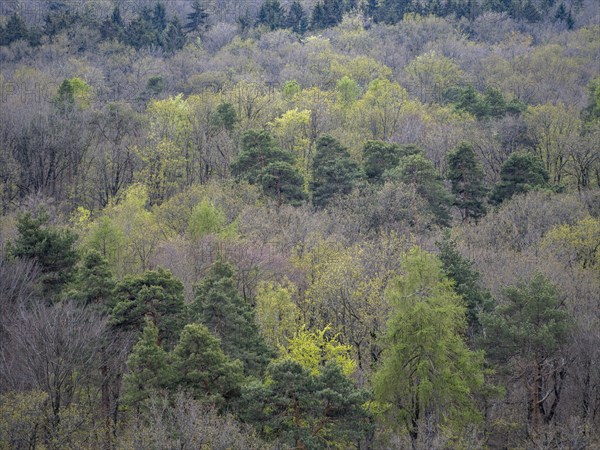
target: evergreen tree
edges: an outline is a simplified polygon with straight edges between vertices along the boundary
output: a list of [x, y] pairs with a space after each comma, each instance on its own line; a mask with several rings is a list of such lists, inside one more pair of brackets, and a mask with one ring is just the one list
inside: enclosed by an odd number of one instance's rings
[[401, 156], [401, 147], [397, 144], [380, 141], [367, 141], [363, 149], [364, 166], [365, 174], [368, 180], [373, 183], [383, 183], [383, 173], [388, 170], [395, 168], [398, 164]]
[[473, 399], [473, 393], [483, 385], [483, 354], [470, 351], [461, 337], [466, 327], [465, 310], [458, 296], [453, 291], [450, 282], [442, 275], [441, 264], [437, 258], [415, 247], [403, 259], [402, 266], [406, 274], [392, 282], [386, 293], [393, 310], [388, 323], [381, 368], [376, 372], [373, 385], [376, 398], [384, 408], [387, 421], [396, 431], [408, 433], [414, 444], [418, 441], [420, 428], [424, 423], [456, 430], [479, 420], [480, 416]]
[[101, 310], [106, 311], [110, 302], [116, 283], [108, 263], [106, 259], [97, 251], [91, 249], [83, 258], [82, 263], [75, 275], [69, 294], [70, 297], [75, 299], [85, 306], [91, 305]]
[[178, 18], [174, 16], [168, 23], [164, 31], [161, 36], [160, 40], [160, 44], [164, 51], [168, 53], [173, 53], [180, 50], [184, 47], [186, 41], [186, 37], [183, 31], [180, 23]]
[[240, 359], [244, 364], [246, 373], [259, 375], [266, 366], [271, 355], [271, 351], [267, 346], [259, 333], [253, 309], [242, 299], [235, 286], [233, 270], [230, 264], [222, 261], [216, 261], [210, 272], [197, 287], [194, 301], [189, 305], [189, 313], [191, 321], [201, 323], [207, 326], [211, 333], [221, 340], [221, 344], [224, 351], [228, 356], [234, 359]]
[[313, 8], [311, 16], [311, 29], [316, 30], [325, 28], [327, 25], [325, 12], [322, 2], [318, 1]]
[[489, 201], [499, 204], [517, 194], [523, 193], [527, 192], [536, 187], [546, 187], [548, 183], [549, 177], [541, 162], [535, 155], [525, 152], [515, 152], [509, 156], [502, 166], [500, 174], [500, 180], [495, 186]]
[[261, 7], [259, 11], [257, 20], [256, 25], [264, 25], [271, 30], [285, 27], [285, 13], [278, 0], [266, 0]]
[[264, 130], [248, 130], [242, 135], [241, 142], [241, 149], [238, 157], [231, 166], [232, 174], [239, 178], [244, 179], [253, 184], [259, 183], [261, 172], [267, 165], [273, 162], [286, 162], [293, 165], [294, 160], [292, 155], [276, 146], [270, 133]]
[[179, 335], [183, 323], [184, 296], [182, 283], [169, 272], [163, 269], [155, 271], [147, 271], [138, 276], [128, 275], [116, 285], [112, 306], [112, 324], [117, 328], [125, 330], [140, 330], [148, 316], [158, 329], [158, 344], [161, 345], [164, 340], [168, 346], [173, 345]]
[[72, 279], [79, 256], [74, 247], [77, 237], [72, 231], [48, 225], [48, 214], [42, 213], [35, 217], [28, 213], [18, 217], [17, 227], [18, 235], [16, 241], [9, 246], [9, 254], [18, 258], [35, 261], [41, 271], [41, 291], [45, 299], [49, 301], [57, 299], [64, 286]]
[[206, 28], [209, 15], [205, 10], [203, 4], [200, 0], [194, 0], [192, 7], [192, 12], [188, 13], [187, 16], [188, 21], [185, 27], [186, 31], [191, 32], [201, 31]]
[[414, 154], [401, 159], [398, 167], [388, 172], [386, 176], [388, 179], [400, 181], [413, 187], [428, 203], [439, 224], [443, 226], [448, 226], [450, 222], [449, 208], [452, 203], [452, 197], [445, 187], [440, 176], [430, 160], [421, 154]]
[[441, 241], [435, 243], [439, 250], [439, 258], [442, 264], [442, 269], [444, 276], [454, 282], [454, 291], [461, 296], [466, 306], [467, 332], [471, 340], [480, 332], [479, 314], [483, 311], [489, 310], [492, 300], [490, 294], [481, 287], [480, 282], [480, 275], [473, 267], [473, 262], [463, 257], [459, 252], [457, 248], [457, 243], [451, 238], [449, 230], [445, 230]]
[[305, 199], [305, 194], [303, 190], [304, 183], [304, 179], [297, 169], [287, 162], [278, 161], [270, 163], [261, 171], [260, 180], [263, 190], [266, 194], [276, 199], [278, 206], [288, 202], [294, 206], [300, 205]]
[[[560, 351], [565, 342], [572, 323], [556, 288], [542, 275], [538, 273], [527, 282], [522, 281], [505, 289], [503, 302], [499, 303], [493, 311], [480, 315], [483, 328], [482, 341], [486, 349], [486, 354], [492, 361], [513, 367], [528, 387], [527, 412], [528, 423], [533, 433], [537, 435], [540, 418], [547, 424], [552, 420], [561, 396], [562, 385], [566, 374], [566, 355]], [[554, 392], [553, 396], [546, 395], [547, 392]]]
[[116, 5], [111, 15], [111, 18], [104, 20], [100, 26], [100, 32], [103, 40], [113, 39], [117, 39], [119, 40], [123, 39], [124, 33], [124, 24], [121, 15], [120, 8]]
[[143, 406], [143, 402], [156, 394], [161, 390], [171, 387], [174, 375], [168, 360], [168, 353], [157, 344], [158, 338], [158, 330], [150, 318], [146, 318], [142, 332], [129, 357], [127, 363], [129, 371], [124, 377], [125, 393], [124, 399], [126, 403], [139, 409]]
[[232, 131], [237, 121], [237, 116], [234, 105], [228, 102], [223, 103], [219, 104], [212, 118], [212, 122], [216, 128], [222, 127], [229, 131]]
[[178, 344], [173, 351], [173, 367], [175, 375], [175, 382], [178, 388], [182, 388], [191, 393], [195, 399], [208, 403], [221, 406], [228, 401], [240, 395], [240, 387], [243, 380], [243, 365], [239, 360], [231, 361], [222, 351], [219, 340], [210, 333], [206, 326], [194, 323], [186, 325], [183, 330]]
[[20, 40], [25, 40], [29, 38], [29, 33], [26, 25], [22, 18], [15, 11], [9, 18], [4, 29], [0, 28], [0, 45], [9, 45], [13, 42]]
[[271, 364], [268, 369], [268, 381], [246, 385], [243, 390], [241, 405], [241, 415], [244, 420], [257, 426], [265, 437], [276, 437], [282, 442], [294, 448], [350, 448], [353, 444], [366, 436], [370, 427], [370, 417], [363, 405], [367, 399], [366, 392], [357, 389], [336, 364], [330, 363], [317, 375], [313, 375], [298, 363], [289, 359], [285, 359]]
[[468, 221], [473, 218], [476, 222], [485, 214], [486, 210], [484, 203], [485, 196], [487, 191], [483, 183], [484, 174], [471, 145], [464, 142], [447, 155], [448, 169], [448, 178], [452, 184], [452, 191], [455, 196], [454, 205], [460, 209], [463, 221]]
[[323, 136], [317, 140], [315, 156], [313, 162], [313, 182], [311, 183], [312, 199], [314, 206], [319, 208], [323, 207], [336, 195], [346, 195], [350, 193], [357, 183], [362, 177], [362, 173], [358, 166], [351, 158], [347, 149], [340, 144], [337, 140], [330, 136]]
[[286, 17], [286, 26], [292, 29], [293, 32], [303, 35], [307, 31], [308, 27], [308, 20], [303, 8], [299, 2], [296, 0], [291, 4], [288, 13]]

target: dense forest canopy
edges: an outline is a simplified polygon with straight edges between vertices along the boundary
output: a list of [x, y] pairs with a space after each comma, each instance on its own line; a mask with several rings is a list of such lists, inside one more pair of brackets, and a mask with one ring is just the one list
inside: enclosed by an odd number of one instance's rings
[[600, 11], [597, 0], [287, 0], [94, 1], [88, 2], [16, 0], [0, 4], [0, 449], [42, 449], [283, 449], [595, 448], [600, 445]]

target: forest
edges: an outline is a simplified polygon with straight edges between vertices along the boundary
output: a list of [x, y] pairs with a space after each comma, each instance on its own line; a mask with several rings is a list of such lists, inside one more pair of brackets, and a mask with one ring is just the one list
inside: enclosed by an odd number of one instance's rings
[[12, 0], [0, 4], [0, 449], [217, 449], [416, 449], [600, 449], [600, 6], [597, 0], [98, 0]]

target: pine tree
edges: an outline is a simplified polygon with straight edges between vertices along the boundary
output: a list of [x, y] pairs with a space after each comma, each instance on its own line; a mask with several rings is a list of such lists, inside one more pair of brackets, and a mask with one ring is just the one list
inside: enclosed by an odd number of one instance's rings
[[282, 205], [284, 203], [288, 203], [294, 206], [299, 206], [305, 199], [305, 194], [303, 190], [304, 179], [297, 169], [287, 162], [276, 161], [269, 164], [261, 171], [260, 177], [260, 181], [264, 192], [268, 195], [275, 199], [278, 205]]
[[211, 334], [206, 326], [194, 323], [186, 325], [183, 330], [178, 344], [173, 351], [173, 366], [175, 374], [175, 382], [178, 388], [182, 388], [192, 394], [195, 399], [208, 403], [221, 406], [226, 402], [239, 395], [241, 384], [243, 380], [243, 364], [238, 360], [232, 361], [226, 356], [221, 348], [219, 340]]
[[376, 372], [373, 385], [376, 398], [385, 409], [385, 418], [396, 431], [408, 433], [414, 444], [418, 442], [420, 426], [426, 422], [430, 428], [432, 422], [449, 429], [457, 430], [481, 419], [473, 398], [473, 393], [483, 385], [483, 354], [470, 351], [461, 337], [466, 327], [465, 310], [458, 296], [453, 292], [451, 284], [442, 274], [440, 260], [416, 247], [403, 258], [402, 265], [405, 274], [390, 284], [386, 294], [393, 309], [388, 323], [381, 368]]
[[486, 210], [484, 203], [485, 196], [487, 191], [483, 183], [484, 174], [471, 145], [464, 142], [447, 155], [448, 169], [448, 178], [452, 184], [452, 191], [455, 196], [454, 205], [460, 209], [463, 221], [468, 221], [472, 218], [476, 222], [485, 214]]
[[320, 1], [315, 4], [313, 8], [311, 16], [311, 29], [316, 30], [321, 29], [326, 27], [326, 17], [323, 5]]
[[173, 345], [179, 335], [183, 322], [184, 295], [182, 283], [169, 272], [163, 269], [159, 269], [155, 271], [147, 271], [140, 275], [135, 276], [131, 275], [127, 276], [117, 284], [114, 294], [114, 299], [112, 303], [111, 319], [113, 326], [119, 329], [140, 331], [147, 317], [151, 319], [158, 330], [158, 340], [159, 346], [165, 344], [169, 346]]
[[500, 180], [496, 185], [490, 197], [490, 201], [497, 204], [509, 199], [514, 195], [527, 192], [536, 187], [546, 187], [548, 184], [549, 177], [541, 162], [535, 155], [525, 152], [515, 152], [509, 156], [502, 166], [500, 174]]
[[171, 387], [173, 379], [173, 372], [169, 364], [167, 352], [157, 344], [158, 338], [158, 330], [150, 318], [146, 318], [142, 332], [129, 357], [127, 363], [129, 371], [124, 377], [125, 391], [124, 399], [126, 403], [139, 409], [143, 406], [143, 402], [156, 394], [161, 390]]
[[259, 333], [253, 309], [242, 299], [235, 286], [233, 269], [230, 264], [222, 261], [216, 261], [210, 272], [197, 287], [194, 301], [189, 305], [189, 316], [191, 321], [204, 324], [220, 340], [224, 352], [233, 359], [240, 359], [244, 364], [246, 374], [259, 374], [264, 370], [272, 353], [265, 343]]
[[397, 167], [401, 156], [400, 146], [393, 143], [388, 143], [381, 141], [367, 141], [364, 146], [363, 150], [364, 166], [365, 174], [368, 180], [373, 183], [383, 183], [383, 173], [387, 170]]
[[285, 359], [271, 364], [268, 369], [268, 381], [252, 383], [244, 387], [240, 406], [242, 418], [258, 427], [265, 437], [276, 437], [282, 442], [294, 448], [351, 448], [353, 444], [366, 436], [370, 427], [370, 416], [363, 406], [368, 397], [364, 391], [356, 389], [336, 364], [330, 363], [317, 375], [313, 375], [298, 363], [289, 359]]
[[183, 48], [186, 41], [186, 37], [183, 31], [180, 23], [178, 18], [175, 17], [169, 21], [164, 31], [161, 36], [160, 40], [160, 44], [164, 51], [168, 53], [173, 53]]
[[352, 190], [363, 177], [363, 175], [357, 164], [352, 160], [347, 149], [340, 144], [337, 140], [330, 136], [323, 136], [317, 140], [315, 156], [313, 162], [313, 182], [311, 183], [312, 199], [314, 206], [319, 208], [323, 207], [336, 195], [348, 195]]
[[187, 17], [188, 21], [185, 26], [186, 32], [192, 32], [201, 31], [206, 28], [209, 15], [205, 10], [203, 4], [200, 0], [194, 0], [192, 7], [192, 12], [188, 13]]
[[266, 0], [261, 7], [259, 11], [257, 20], [256, 25], [263, 25], [267, 27], [271, 30], [285, 27], [285, 13], [278, 0]]
[[83, 258], [81, 266], [76, 273], [68, 296], [75, 299], [85, 306], [91, 305], [101, 310], [106, 311], [110, 302], [116, 284], [107, 261], [101, 254], [94, 250], [90, 250]]
[[18, 235], [16, 241], [9, 246], [9, 254], [15, 257], [35, 261], [41, 272], [41, 285], [42, 294], [47, 301], [58, 300], [58, 296], [66, 284], [71, 281], [79, 256], [74, 246], [78, 236], [68, 229], [61, 229], [48, 225], [48, 214], [42, 213], [35, 217], [28, 213], [19, 217], [17, 224]]
[[20, 40], [25, 40], [29, 38], [29, 33], [26, 25], [22, 18], [15, 12], [10, 16], [2, 33], [0, 33], [0, 45], [9, 45], [13, 42]]

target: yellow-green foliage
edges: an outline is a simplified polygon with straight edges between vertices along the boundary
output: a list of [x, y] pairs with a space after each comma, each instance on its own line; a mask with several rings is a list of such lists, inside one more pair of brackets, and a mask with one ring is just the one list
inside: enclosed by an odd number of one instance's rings
[[256, 317], [260, 332], [265, 340], [272, 346], [277, 347], [286, 344], [288, 339], [291, 338], [298, 329], [298, 324], [300, 312], [292, 297], [296, 294], [296, 288], [291, 282], [284, 285], [278, 283], [268, 282], [261, 282], [258, 286], [256, 301]]
[[338, 339], [339, 334], [331, 335], [331, 327], [327, 326], [320, 330], [310, 331], [304, 326], [289, 339], [286, 347], [280, 346], [281, 355], [279, 359], [291, 359], [310, 371], [314, 375], [318, 375], [325, 366], [326, 363], [333, 361], [339, 366], [344, 374], [348, 376], [352, 374], [356, 368], [356, 363], [351, 356], [352, 346], [341, 344]]
[[548, 249], [553, 253], [570, 264], [579, 264], [581, 267], [594, 269], [600, 272], [600, 219], [591, 217], [587, 217], [580, 220], [572, 225], [566, 224], [555, 227], [549, 231], [542, 241], [542, 248]]

